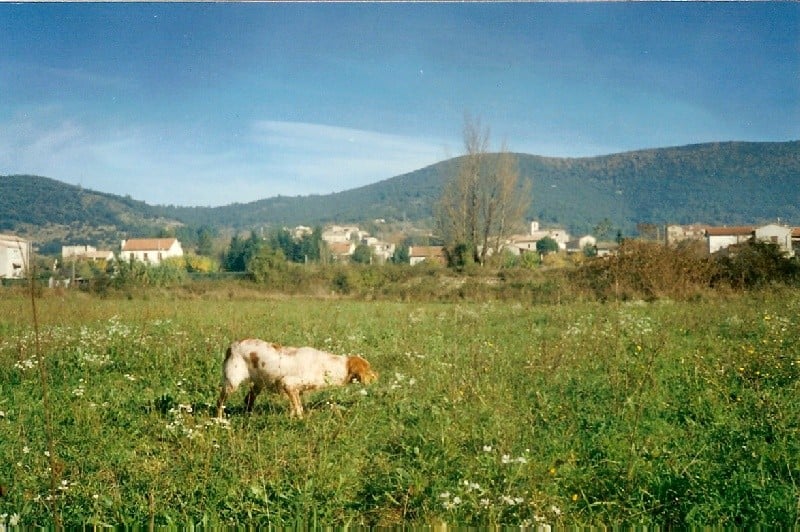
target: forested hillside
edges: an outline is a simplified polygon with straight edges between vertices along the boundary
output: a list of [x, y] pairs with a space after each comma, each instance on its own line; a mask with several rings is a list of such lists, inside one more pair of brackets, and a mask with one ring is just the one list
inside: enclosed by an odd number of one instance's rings
[[178, 221], [161, 218], [156, 209], [143, 202], [128, 198], [85, 189], [40, 176], [17, 175], [13, 176], [0, 176], [0, 232], [16, 232], [24, 236], [35, 239], [44, 246], [44, 252], [59, 251], [62, 244], [90, 244], [94, 245], [117, 244], [121, 236], [151, 234], [169, 225], [175, 225]]
[[574, 232], [588, 231], [606, 217], [626, 233], [634, 232], [636, 224], [641, 222], [658, 224], [702, 222], [723, 225], [746, 224], [780, 219], [788, 223], [800, 224], [800, 142], [774, 143], [738, 143], [705, 144], [681, 147], [647, 150], [582, 159], [551, 159], [520, 155], [521, 174], [534, 178], [534, 195], [532, 216], [544, 221], [564, 224]]
[[[598, 157], [570, 159], [518, 154], [520, 174], [533, 181], [533, 196], [529, 216], [548, 224], [561, 224], [574, 233], [590, 232], [600, 221], [607, 220], [624, 234], [634, 234], [637, 223], [692, 223], [729, 224], [754, 223], [779, 219], [800, 225], [800, 142], [774, 143], [735, 143], [731, 142], [646, 150]], [[248, 204], [213, 208], [159, 208], [158, 213], [195, 224], [208, 223], [245, 227], [254, 224], [312, 224], [332, 221], [353, 222], [377, 218], [418, 221], [432, 217], [432, 208], [446, 179], [454, 173], [458, 159], [451, 159], [413, 172], [349, 191], [323, 196], [269, 198]]]
[[[574, 233], [588, 233], [604, 219], [625, 235], [635, 234], [637, 223], [680, 223], [741, 224], [780, 220], [800, 226], [800, 141], [780, 143], [717, 143], [637, 151], [590, 158], [550, 158], [518, 153], [520, 175], [533, 181], [533, 197], [528, 215], [547, 224], [560, 224]], [[76, 239], [89, 228], [134, 232], [150, 231], [176, 220], [193, 227], [227, 227], [243, 230], [256, 226], [359, 222], [379, 218], [420, 223], [429, 221], [444, 182], [456, 171], [458, 157], [370, 185], [335, 194], [298, 197], [279, 196], [249, 203], [215, 207], [152, 206], [127, 198], [90, 191], [42, 177], [28, 176], [0, 177], [0, 230], [13, 231], [26, 227], [54, 224], [82, 228], [72, 232]]]

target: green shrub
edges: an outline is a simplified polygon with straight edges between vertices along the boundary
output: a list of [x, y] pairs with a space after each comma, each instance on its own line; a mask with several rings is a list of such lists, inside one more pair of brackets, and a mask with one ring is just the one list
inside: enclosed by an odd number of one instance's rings
[[717, 254], [715, 260], [717, 270], [714, 279], [714, 284], [725, 284], [737, 289], [746, 289], [762, 287], [772, 284], [797, 284], [800, 280], [800, 264], [796, 258], [789, 258], [781, 250], [777, 244], [757, 241], [752, 241], [733, 246]]
[[592, 292], [600, 299], [640, 299], [651, 300], [661, 298], [666, 298], [683, 300], [702, 294], [709, 288], [716, 273], [716, 265], [695, 245], [691, 243], [675, 246], [666, 246], [657, 243], [629, 240], [622, 243], [617, 254], [609, 257], [591, 258], [583, 262], [576, 271], [574, 279]]

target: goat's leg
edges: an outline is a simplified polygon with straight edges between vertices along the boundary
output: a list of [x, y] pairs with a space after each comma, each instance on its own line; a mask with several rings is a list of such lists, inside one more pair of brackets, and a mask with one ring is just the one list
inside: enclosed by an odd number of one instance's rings
[[222, 384], [220, 393], [217, 404], [217, 418], [224, 418], [224, 404], [227, 398], [234, 392], [236, 387], [227, 382]]
[[254, 383], [246, 397], [245, 404], [246, 410], [249, 414], [253, 409], [254, 403], [256, 398], [263, 388], [263, 385], [258, 384]]
[[290, 417], [296, 417], [300, 419], [303, 419], [303, 411], [302, 400], [298, 389], [283, 382], [282, 390], [288, 398], [290, 403]]

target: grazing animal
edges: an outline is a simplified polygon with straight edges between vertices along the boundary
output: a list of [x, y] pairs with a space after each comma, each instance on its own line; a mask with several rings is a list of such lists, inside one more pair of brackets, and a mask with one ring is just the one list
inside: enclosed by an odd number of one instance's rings
[[243, 383], [251, 380], [252, 386], [246, 398], [246, 408], [249, 413], [258, 394], [266, 387], [282, 392], [290, 399], [290, 417], [303, 418], [302, 392], [332, 386], [341, 386], [356, 381], [367, 384], [377, 379], [378, 375], [364, 358], [357, 356], [341, 356], [318, 350], [311, 347], [287, 347], [257, 339], [245, 339], [240, 341], [234, 341], [227, 350], [224, 362], [221, 390], [217, 405], [217, 417], [223, 417], [224, 401]]

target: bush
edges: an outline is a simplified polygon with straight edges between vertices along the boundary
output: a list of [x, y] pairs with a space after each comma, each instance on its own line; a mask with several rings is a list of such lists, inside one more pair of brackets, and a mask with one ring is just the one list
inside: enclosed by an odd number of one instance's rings
[[331, 284], [334, 292], [345, 295], [350, 294], [358, 284], [355, 273], [352, 269], [344, 267], [339, 267], [334, 273]]
[[694, 242], [676, 246], [666, 246], [656, 243], [629, 240], [622, 243], [616, 256], [588, 259], [577, 271], [576, 280], [600, 299], [614, 298], [651, 300], [659, 298], [686, 299], [697, 295], [709, 287], [716, 272], [716, 266]]
[[134, 260], [128, 261], [118, 261], [117, 269], [113, 278], [113, 284], [114, 288], [137, 287], [157, 287], [181, 282], [186, 279], [186, 273], [183, 257], [173, 257], [163, 261], [157, 265], [153, 265]]
[[283, 285], [285, 280], [284, 275], [288, 268], [287, 262], [282, 251], [278, 249], [274, 249], [268, 246], [262, 246], [256, 252], [248, 261], [246, 265], [246, 270], [252, 277], [255, 282], [262, 284], [274, 284], [279, 286]]
[[218, 271], [220, 267], [217, 261], [207, 256], [193, 255], [185, 255], [185, 267], [188, 273], [209, 273]]
[[713, 280], [714, 284], [726, 284], [736, 289], [755, 288], [777, 283], [786, 284], [797, 284], [800, 279], [800, 265], [796, 259], [788, 258], [776, 244], [756, 241], [732, 246], [720, 253], [715, 260], [717, 270]]

